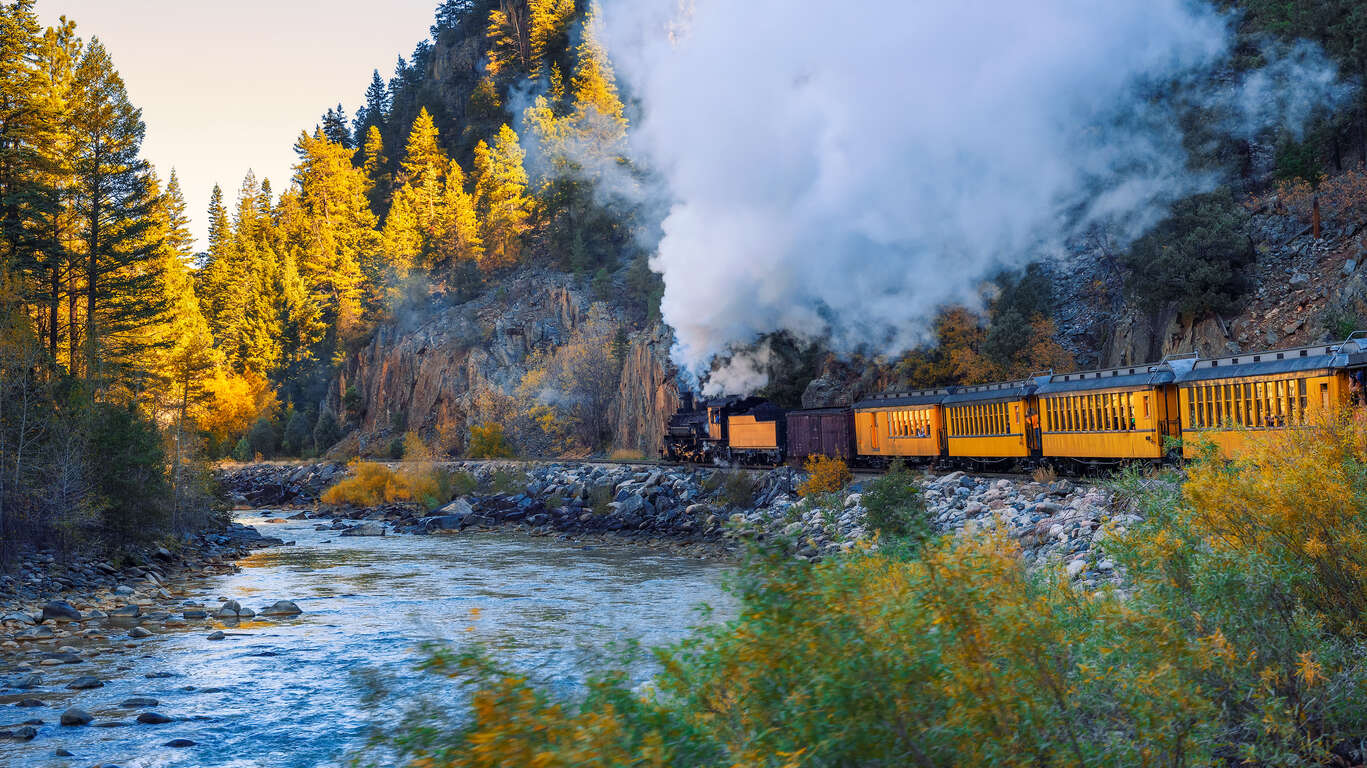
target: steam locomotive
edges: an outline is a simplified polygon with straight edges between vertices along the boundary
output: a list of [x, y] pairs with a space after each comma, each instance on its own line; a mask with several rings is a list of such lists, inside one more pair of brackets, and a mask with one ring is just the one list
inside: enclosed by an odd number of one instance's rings
[[669, 420], [664, 455], [673, 461], [773, 465], [787, 461], [799, 463], [816, 454], [840, 459], [852, 465], [877, 467], [894, 461], [1025, 468], [1046, 463], [1096, 465], [1165, 460], [1194, 455], [1193, 441], [1181, 439], [1195, 434], [1207, 438], [1223, 457], [1237, 456], [1258, 432], [1299, 428], [1314, 422], [1316, 414], [1362, 400], [1367, 388], [1367, 334], [1356, 333], [1343, 342], [1208, 358], [1193, 355], [1170, 357], [1159, 363], [1061, 374], [1050, 373], [1015, 381], [878, 394], [849, 406], [785, 411], [763, 399], [731, 397], [702, 400], [686, 394], [678, 412]]

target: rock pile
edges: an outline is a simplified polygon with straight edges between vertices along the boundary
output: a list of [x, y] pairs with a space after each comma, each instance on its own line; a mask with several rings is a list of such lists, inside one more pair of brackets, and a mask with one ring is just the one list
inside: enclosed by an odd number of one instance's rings
[[235, 506], [259, 507], [296, 504], [310, 504], [316, 502], [324, 491], [345, 475], [346, 465], [334, 462], [322, 462], [304, 465], [267, 463], [250, 464], [223, 468], [214, 473]]
[[[665, 466], [634, 466], [593, 462], [525, 464], [482, 462], [455, 462], [445, 465], [448, 470], [469, 473], [480, 489], [431, 512], [410, 503], [369, 508], [318, 508], [303, 515], [327, 520], [316, 527], [352, 536], [373, 536], [387, 533], [436, 534], [514, 524], [537, 534], [591, 535], [601, 534], [689, 543], [733, 544], [742, 539], [790, 542], [796, 556], [811, 559], [848, 549], [871, 537], [860, 492], [867, 479], [845, 493], [818, 503], [798, 498], [796, 490], [803, 473], [790, 468], [754, 472]], [[1115, 564], [1092, 549], [1107, 533], [1138, 521], [1132, 514], [1113, 512], [1110, 492], [1066, 479], [1044, 484], [1024, 479], [991, 479], [955, 472], [943, 475], [924, 474], [918, 479], [930, 518], [941, 533], [975, 532], [998, 525], [1020, 541], [1029, 565], [1059, 564], [1080, 581], [1097, 583], [1115, 576]], [[508, 487], [508, 477], [517, 477], [516, 487]]]

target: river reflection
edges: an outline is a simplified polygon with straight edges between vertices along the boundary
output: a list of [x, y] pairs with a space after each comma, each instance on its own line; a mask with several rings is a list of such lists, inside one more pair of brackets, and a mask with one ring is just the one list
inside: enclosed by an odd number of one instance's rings
[[[49, 704], [33, 710], [4, 706], [0, 727], [35, 717], [45, 720], [37, 739], [26, 744], [0, 742], [0, 766], [87, 766], [104, 762], [126, 767], [310, 767], [336, 764], [362, 739], [368, 716], [361, 710], [355, 672], [374, 669], [396, 681], [401, 693], [430, 691], [433, 681], [412, 670], [421, 640], [479, 641], [505, 660], [565, 689], [578, 684], [585, 669], [612, 644], [634, 639], [651, 646], [676, 640], [701, 619], [695, 607], [705, 602], [725, 613], [731, 603], [717, 586], [726, 565], [623, 545], [587, 548], [547, 539], [504, 534], [428, 537], [337, 538], [334, 531], [315, 532], [310, 522], [263, 523], [264, 517], [241, 519], [297, 545], [257, 552], [242, 562], [243, 572], [205, 581], [192, 597], [213, 606], [221, 595], [258, 610], [278, 599], [294, 599], [306, 613], [294, 618], [224, 627], [228, 639], [208, 641], [209, 627], [156, 637], [133, 649], [114, 651], [96, 664], [48, 675], [41, 690], [26, 693]], [[75, 705], [87, 709], [100, 721], [132, 721], [138, 710], [119, 709], [117, 704], [134, 695], [159, 699], [156, 710], [176, 718], [174, 723], [106, 728], [63, 728], [55, 725], [62, 708]], [[110, 680], [103, 688], [78, 692], [61, 689], [67, 676], [93, 673]], [[199, 745], [182, 750], [159, 746], [175, 738], [191, 739]], [[59, 747], [74, 753], [74, 758], [53, 757]]]

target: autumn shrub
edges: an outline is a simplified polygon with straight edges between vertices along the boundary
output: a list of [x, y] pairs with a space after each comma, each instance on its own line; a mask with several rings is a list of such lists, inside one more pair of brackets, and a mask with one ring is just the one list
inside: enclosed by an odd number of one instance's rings
[[862, 493], [861, 504], [865, 508], [868, 526], [884, 537], [895, 540], [908, 540], [914, 543], [924, 542], [933, 532], [932, 522], [926, 512], [923, 498], [913, 472], [907, 469], [904, 463], [896, 461], [885, 474], [869, 482]]
[[354, 461], [349, 464], [349, 475], [325, 491], [321, 497], [321, 501], [326, 504], [366, 507], [375, 506], [398, 500], [405, 494], [402, 490], [398, 475], [385, 464], [374, 462]]
[[[672, 647], [653, 651], [660, 669], [647, 689], [636, 684], [625, 666], [598, 672], [579, 695], [566, 697], [474, 651], [437, 653], [428, 668], [465, 684], [474, 710], [417, 709], [401, 731], [378, 729], [375, 746], [397, 758], [385, 764], [437, 766], [904, 766], [1094, 767], [1212, 765], [1297, 766], [1362, 764], [1367, 719], [1367, 652], [1360, 615], [1366, 436], [1364, 422], [1347, 418], [1269, 438], [1245, 459], [1227, 463], [1209, 455], [1191, 465], [1186, 476], [1129, 471], [1118, 481], [1118, 509], [1139, 515], [1107, 528], [1098, 543], [1127, 576], [1122, 592], [1087, 589], [1050, 567], [1027, 571], [1018, 543], [1002, 530], [925, 539], [922, 547], [871, 547], [809, 564], [759, 546], [731, 584], [739, 603], [734, 619], [702, 628]], [[919, 503], [908, 473], [899, 468], [864, 491], [870, 509], [906, 509]]]
[[478, 459], [509, 458], [514, 457], [515, 453], [506, 438], [502, 425], [495, 422], [490, 422], [480, 425], [475, 425], [470, 428], [471, 435], [467, 450], [469, 457]]
[[320, 500], [326, 504], [369, 507], [398, 502], [415, 502], [431, 510], [440, 506], [454, 498], [456, 488], [452, 474], [428, 462], [402, 466], [397, 472], [381, 462], [352, 461], [349, 475], [324, 492]]
[[797, 488], [798, 494], [804, 497], [817, 494], [833, 493], [842, 489], [852, 480], [852, 474], [843, 460], [822, 455], [812, 455], [805, 461], [804, 469], [808, 476]]

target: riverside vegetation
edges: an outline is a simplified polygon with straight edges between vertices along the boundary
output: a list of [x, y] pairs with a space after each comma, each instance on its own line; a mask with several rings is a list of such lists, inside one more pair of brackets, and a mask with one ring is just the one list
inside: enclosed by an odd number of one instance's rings
[[742, 607], [736, 620], [700, 630], [679, 645], [651, 650], [662, 671], [647, 689], [632, 688], [624, 666], [600, 670], [581, 696], [562, 696], [478, 649], [435, 648], [424, 669], [467, 684], [473, 708], [447, 719], [429, 710], [412, 710], [406, 728], [377, 735], [366, 759], [418, 766], [677, 766], [1002, 765], [1006, 766], [1359, 765], [1367, 755], [1367, 675], [1364, 612], [1367, 601], [1367, 420], [1346, 416], [1306, 431], [1263, 439], [1247, 458], [1228, 463], [1208, 457], [1192, 464], [1184, 477], [1168, 471], [1126, 471], [1115, 483], [1115, 502], [1133, 523], [1100, 544], [1125, 575], [1118, 585], [1080, 583], [1058, 566], [1028, 568], [1019, 542], [1004, 526], [929, 536], [934, 521], [909, 473], [892, 473], [865, 488], [884, 521], [878, 544], [811, 565], [757, 546], [732, 585]]

